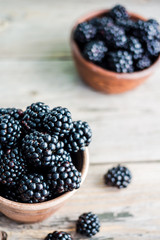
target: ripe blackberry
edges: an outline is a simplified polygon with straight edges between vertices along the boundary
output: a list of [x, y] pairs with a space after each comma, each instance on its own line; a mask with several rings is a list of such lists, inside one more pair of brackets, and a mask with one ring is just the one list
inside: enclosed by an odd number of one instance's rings
[[116, 48], [114, 49], [121, 48], [125, 47], [125, 46], [127, 42], [127, 38], [123, 29], [120, 27], [114, 25], [110, 27], [103, 27], [100, 31], [100, 33], [102, 37], [106, 43], [110, 48]]
[[8, 152], [3, 155], [0, 160], [0, 183], [6, 186], [15, 186], [16, 184], [19, 180], [21, 176], [25, 173], [26, 169], [26, 165], [21, 153], [18, 148], [13, 148], [15, 149], [8, 150]]
[[142, 58], [137, 61], [136, 66], [137, 70], [142, 70], [149, 67], [152, 63], [151, 59], [147, 56], [145, 54]]
[[150, 19], [146, 22], [148, 22], [155, 26], [159, 28], [160, 26], [158, 22], [154, 19]]
[[127, 45], [127, 50], [132, 53], [133, 60], [134, 58], [135, 60], [141, 58], [144, 51], [142, 45], [138, 39], [134, 37], [132, 37], [132, 36], [128, 38]]
[[73, 128], [71, 129], [69, 134], [65, 140], [66, 147], [69, 152], [78, 152], [80, 150], [84, 150], [86, 146], [88, 146], [90, 144], [92, 136], [92, 132], [90, 127], [87, 122], [78, 121], [74, 121], [73, 124]]
[[77, 222], [77, 227], [76, 225], [77, 231], [77, 232], [88, 237], [91, 237], [99, 232], [100, 228], [100, 222], [98, 216], [90, 212], [86, 213], [85, 213], [80, 216]]
[[48, 133], [57, 135], [62, 137], [69, 132], [72, 127], [72, 119], [70, 111], [67, 108], [57, 107], [51, 110], [49, 114], [47, 114], [44, 120], [44, 127], [45, 129]]
[[36, 102], [38, 103], [34, 103], [27, 107], [23, 117], [22, 122], [23, 125], [26, 130], [38, 130], [42, 131], [43, 123], [43, 121], [45, 116], [49, 111], [49, 106], [41, 102]]
[[101, 27], [111, 27], [114, 23], [113, 19], [109, 17], [103, 16], [105, 17], [98, 18], [94, 18], [89, 21], [89, 23], [96, 27], [97, 29], [97, 30]]
[[131, 173], [128, 168], [127, 168], [123, 166], [118, 165], [118, 166], [113, 168], [109, 170], [108, 171], [105, 175], [104, 178], [105, 178], [105, 182], [107, 185], [116, 187], [120, 189], [122, 188], [126, 188], [131, 181]]
[[53, 166], [47, 175], [48, 182], [50, 185], [53, 193], [62, 193], [74, 190], [74, 189], [78, 189], [80, 187], [81, 179], [81, 173], [79, 172], [78, 171], [72, 163], [68, 162], [60, 162], [56, 164]]
[[115, 20], [120, 19], [128, 19], [129, 17], [129, 15], [126, 9], [121, 5], [117, 5], [113, 8], [112, 8], [108, 14], [109, 16]]
[[22, 151], [25, 158], [30, 164], [36, 167], [49, 167], [53, 166], [55, 162], [57, 162], [58, 159], [63, 158], [63, 153], [65, 156], [64, 148], [64, 144], [62, 141], [58, 141], [58, 137], [54, 135], [50, 136], [52, 135], [42, 133], [35, 131], [31, 133], [27, 135], [26, 135], [22, 141]]
[[87, 22], [82, 22], [84, 23], [80, 23], [77, 27], [74, 32], [74, 38], [76, 42], [80, 43], [84, 43], [88, 42], [93, 39], [96, 35], [96, 27], [91, 24]]
[[132, 35], [132, 29], [134, 29], [135, 23], [136, 22], [131, 19], [126, 19], [128, 20], [124, 19], [117, 19], [116, 21], [116, 25], [122, 28], [123, 28], [123, 29], [127, 35], [130, 35], [128, 36]]
[[104, 58], [107, 51], [108, 50], [103, 41], [98, 41], [94, 40], [96, 41], [92, 41], [86, 44], [86, 45], [83, 52], [83, 56], [88, 60], [94, 63], [98, 63], [97, 64], [102, 62], [103, 58]]
[[25, 175], [23, 175], [19, 183], [18, 190], [19, 196], [22, 202], [31, 203], [36, 203], [43, 202], [48, 199], [47, 198], [49, 195], [49, 186], [45, 181], [43, 176], [39, 174], [35, 173], [31, 174]]
[[149, 54], [150, 55], [154, 57], [157, 57], [160, 53], [160, 41], [158, 40], [155, 40], [151, 41], [147, 41], [147, 50]]
[[110, 52], [108, 55], [107, 69], [108, 69], [115, 72], [120, 73], [124, 73], [133, 72], [134, 70], [133, 65], [133, 61], [132, 56], [128, 51], [120, 50], [116, 51], [118, 52]]
[[16, 187], [11, 187], [13, 188], [7, 188], [2, 191], [4, 192], [0, 194], [1, 197], [2, 195], [2, 197], [12, 201], [19, 202], [20, 202], [20, 199], [19, 199]]
[[23, 116], [23, 110], [14, 108], [0, 108], [0, 115], [3, 115], [8, 114], [12, 117], [17, 120], [21, 120]]
[[45, 239], [43, 240], [72, 240], [72, 239], [71, 235], [65, 232], [59, 231], [61, 232], [55, 231], [53, 233], [49, 233]]
[[21, 126], [19, 121], [14, 119], [14, 118], [7, 114], [5, 115], [1, 115], [0, 118], [0, 140], [1, 144], [5, 146], [6, 148], [10, 148], [16, 145], [17, 144], [19, 139], [21, 135]]

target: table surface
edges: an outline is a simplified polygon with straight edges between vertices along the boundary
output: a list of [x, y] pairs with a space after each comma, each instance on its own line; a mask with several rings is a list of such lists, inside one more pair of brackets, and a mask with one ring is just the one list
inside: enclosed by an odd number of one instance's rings
[[[69, 108], [75, 120], [83, 119], [89, 122], [93, 130], [93, 139], [90, 149], [90, 168], [86, 181], [68, 203], [51, 217], [41, 223], [33, 224], [17, 224], [0, 214], [0, 229], [7, 232], [9, 240], [20, 240], [43, 239], [47, 233], [56, 230], [70, 231], [75, 239], [84, 239], [75, 234], [75, 222], [79, 215], [87, 211], [92, 211], [98, 214], [101, 220], [101, 231], [93, 239], [123, 240], [160, 239], [160, 130], [160, 70], [139, 88], [124, 94], [116, 95], [107, 95], [94, 91], [83, 83], [76, 72], [71, 55], [69, 43], [70, 30], [76, 19], [89, 11], [112, 7], [118, 1], [112, 0], [91, 0], [85, 1], [69, 0], [65, 1], [45, 0], [30, 0], [26, 1], [18, 0], [0, 0], [0, 103], [1, 107], [15, 107], [24, 108], [33, 102], [42, 101], [53, 107], [61, 105]], [[105, 187], [103, 180], [103, 176], [106, 171], [117, 163], [124, 163], [131, 171], [133, 175], [132, 183], [126, 190], [119, 190]], [[160, 0], [125, 0], [119, 2], [127, 6], [129, 10], [143, 15], [148, 18], [155, 18], [159, 20]]]

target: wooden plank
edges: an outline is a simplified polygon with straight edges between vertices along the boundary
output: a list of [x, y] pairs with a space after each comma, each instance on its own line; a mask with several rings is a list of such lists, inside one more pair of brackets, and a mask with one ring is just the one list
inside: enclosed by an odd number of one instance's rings
[[[6, 22], [6, 27], [0, 25], [0, 58], [7, 59], [5, 58], [28, 59], [48, 59], [52, 60], [56, 58], [66, 57], [70, 57], [69, 37], [71, 28], [77, 18], [78, 18], [82, 15], [94, 10], [109, 8], [118, 3], [116, 0], [103, 0], [99, 1], [95, 0], [86, 1], [84, 0], [80, 1], [76, 0], [60, 1], [46, 0], [48, 1], [38, 0], [40, 1], [32, 0], [25, 1], [17, 0], [0, 0], [1, 11], [0, 22]], [[130, 1], [124, 0], [123, 3], [130, 11], [136, 12], [145, 16], [148, 18], [156, 18], [160, 20], [159, 13], [160, 5], [160, 1], [154, 0], [135, 0]]]
[[128, 164], [129, 169], [133, 172], [133, 181], [127, 189], [121, 190], [110, 188], [104, 185], [103, 178], [104, 173], [113, 165], [101, 164], [103, 165], [92, 165], [87, 178], [85, 182], [75, 195], [71, 198], [69, 202], [49, 219], [39, 224], [18, 224], [2, 216], [0, 218], [0, 229], [7, 232], [10, 240], [39, 240], [44, 238], [47, 233], [56, 230], [63, 230], [71, 232], [76, 240], [82, 239], [80, 235], [75, 234], [75, 223], [78, 216], [84, 212], [92, 211], [98, 214], [101, 220], [101, 232], [93, 239], [106, 240], [129, 240], [137, 240], [141, 239], [152, 240], [160, 240], [160, 203], [159, 199], [160, 193], [160, 179], [159, 175], [160, 169], [160, 164], [155, 163], [145, 164], [134, 163], [136, 164]]
[[33, 102], [42, 101], [53, 107], [61, 105], [67, 107], [71, 110], [74, 120], [82, 119], [89, 122], [93, 130], [93, 140], [90, 149], [91, 162], [109, 162], [144, 161], [155, 161], [159, 160], [160, 154], [159, 142], [160, 136], [160, 126], [159, 122], [160, 116], [160, 109], [158, 105], [160, 101], [159, 71], [148, 81], [143, 85], [134, 91], [119, 95], [106, 95], [96, 92], [85, 85], [79, 78], [71, 61], [5, 61], [0, 63], [1, 88], [0, 103], [0, 107], [9, 107], [14, 106], [24, 108]]

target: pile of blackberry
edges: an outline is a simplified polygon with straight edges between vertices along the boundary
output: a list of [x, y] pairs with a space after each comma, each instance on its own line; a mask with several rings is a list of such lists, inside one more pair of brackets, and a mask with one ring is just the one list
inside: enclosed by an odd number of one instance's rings
[[88, 21], [83, 22], [78, 25], [74, 32], [74, 38], [79, 47], [82, 54], [85, 59], [103, 68], [114, 72], [123, 73], [128, 73], [142, 70], [152, 65], [157, 59], [160, 53], [160, 26], [158, 22], [152, 18], [147, 21], [139, 20], [132, 19], [129, 15], [127, 11], [122, 5], [117, 5], [108, 12], [102, 16], [94, 18]]
[[91, 129], [87, 122], [77, 121], [72, 121], [72, 117], [70, 112], [67, 108], [57, 107], [50, 110], [49, 106], [41, 102], [36, 102], [27, 107], [25, 111], [14, 108], [1, 108], [0, 111], [0, 196], [17, 202], [30, 203], [37, 203], [46, 201], [54, 198], [66, 192], [71, 191], [80, 187], [81, 179], [81, 174], [76, 167], [76, 156], [77, 152], [82, 151], [90, 144], [92, 135]]

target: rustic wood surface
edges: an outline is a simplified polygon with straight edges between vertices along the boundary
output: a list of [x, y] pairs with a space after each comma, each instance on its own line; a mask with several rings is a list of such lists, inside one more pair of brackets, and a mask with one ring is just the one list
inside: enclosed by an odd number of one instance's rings
[[[145, 83], [133, 91], [118, 95], [106, 95], [92, 90], [81, 81], [77, 74], [71, 57], [69, 43], [70, 29], [78, 17], [92, 10], [112, 7], [118, 1], [76, 0], [59, 1], [51, 0], [30, 0], [26, 1], [18, 0], [0, 0], [0, 106], [5, 107], [14, 106], [23, 108], [33, 102], [43, 101], [53, 107], [60, 105], [68, 107], [71, 111], [75, 120], [81, 119], [89, 122], [93, 130], [93, 141], [90, 147], [90, 158], [91, 162], [88, 177], [83, 185], [67, 204], [48, 220], [37, 224], [18, 224], [0, 215], [0, 230], [7, 232], [9, 240], [42, 240], [48, 232], [56, 230], [65, 230], [71, 232], [75, 239], [82, 239], [81, 236], [75, 235], [75, 221], [80, 214], [90, 210], [98, 214], [102, 224], [101, 231], [92, 239], [125, 240], [153, 239], [160, 240], [160, 161], [160, 149], [159, 145], [160, 135], [160, 69]], [[133, 182], [127, 189], [119, 191], [105, 186], [103, 182], [103, 176], [107, 169], [118, 163], [125, 163], [133, 173]], [[153, 17], [160, 21], [159, 13], [160, 9], [160, 0], [125, 0], [120, 2], [126, 6], [131, 11], [139, 13], [148, 18]]]

